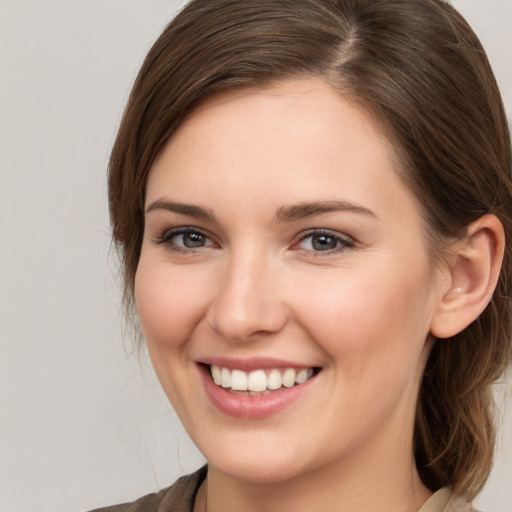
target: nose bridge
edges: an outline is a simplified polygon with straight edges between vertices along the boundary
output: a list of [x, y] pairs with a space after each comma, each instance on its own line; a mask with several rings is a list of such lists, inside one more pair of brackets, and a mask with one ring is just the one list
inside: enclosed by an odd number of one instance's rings
[[254, 334], [275, 333], [282, 329], [286, 322], [287, 314], [278, 285], [278, 266], [262, 247], [246, 247], [234, 251], [227, 257], [219, 283], [218, 293], [210, 308], [210, 322], [212, 327], [225, 338], [236, 341], [243, 341], [252, 338]]

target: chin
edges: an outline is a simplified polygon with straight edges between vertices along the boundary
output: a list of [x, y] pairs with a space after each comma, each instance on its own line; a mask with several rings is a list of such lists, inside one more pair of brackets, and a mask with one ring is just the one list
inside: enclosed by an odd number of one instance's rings
[[292, 479], [297, 476], [299, 472], [297, 467], [290, 467], [292, 463], [280, 464], [275, 461], [268, 460], [269, 463], [261, 460], [245, 460], [231, 461], [221, 460], [218, 465], [212, 461], [213, 466], [222, 473], [234, 479], [253, 483], [266, 484], [278, 484]]
[[234, 446], [230, 449], [223, 449], [218, 446], [213, 450], [202, 451], [209, 464], [222, 473], [234, 479], [265, 484], [278, 483], [292, 479], [304, 471], [301, 463], [297, 459], [297, 455], [302, 450], [292, 449], [284, 449], [261, 443], [253, 443], [242, 448]]

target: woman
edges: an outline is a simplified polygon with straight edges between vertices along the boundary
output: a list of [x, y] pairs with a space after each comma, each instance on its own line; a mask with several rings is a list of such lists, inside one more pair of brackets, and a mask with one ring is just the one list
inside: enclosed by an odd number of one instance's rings
[[127, 310], [136, 310], [153, 365], [166, 394], [191, 437], [207, 460], [209, 466], [155, 495], [106, 510], [215, 511], [331, 510], [466, 511], [490, 472], [494, 443], [491, 385], [510, 363], [512, 198], [510, 135], [498, 88], [480, 42], [460, 15], [442, 0], [194, 0], [171, 22], [149, 53], [134, 86], [111, 157], [109, 187], [113, 232], [122, 255]]

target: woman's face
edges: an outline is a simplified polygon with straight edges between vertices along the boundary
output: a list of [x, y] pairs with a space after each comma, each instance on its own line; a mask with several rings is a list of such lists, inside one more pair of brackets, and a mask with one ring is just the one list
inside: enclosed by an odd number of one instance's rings
[[281, 481], [319, 468], [388, 466], [400, 458], [412, 461], [412, 437], [414, 409], [421, 376], [430, 349], [429, 330], [440, 293], [432, 279], [422, 220], [414, 196], [400, 181], [394, 169], [392, 149], [375, 121], [321, 80], [285, 81], [267, 90], [234, 92], [213, 98], [200, 107], [170, 140], [152, 167], [147, 184], [146, 223], [140, 261], [136, 277], [136, 302], [149, 353], [161, 384], [190, 435], [212, 466], [226, 474], [254, 481]]

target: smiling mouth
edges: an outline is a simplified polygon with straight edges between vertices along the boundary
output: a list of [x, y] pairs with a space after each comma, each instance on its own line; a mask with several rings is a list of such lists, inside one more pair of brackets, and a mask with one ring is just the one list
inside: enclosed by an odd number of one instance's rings
[[278, 390], [282, 388], [290, 388], [304, 383], [317, 374], [321, 370], [318, 368], [305, 368], [301, 369], [289, 368], [260, 369], [248, 372], [238, 369], [232, 369], [215, 365], [211, 365], [209, 368], [211, 376], [215, 384], [233, 393], [257, 396], [270, 393]]

